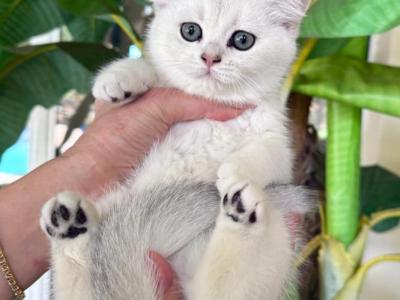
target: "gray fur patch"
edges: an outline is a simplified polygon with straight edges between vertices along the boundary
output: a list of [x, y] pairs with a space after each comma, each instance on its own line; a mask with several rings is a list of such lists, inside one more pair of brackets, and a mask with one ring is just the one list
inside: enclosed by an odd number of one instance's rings
[[158, 252], [165, 257], [175, 256], [187, 245], [199, 235], [210, 230], [214, 225], [218, 213], [219, 197], [216, 187], [210, 184], [189, 184], [185, 182], [173, 185], [130, 194], [124, 193], [123, 199], [116, 199], [116, 203], [112, 208], [103, 218], [90, 244], [90, 248], [92, 263], [91, 275], [93, 282], [94, 299], [99, 300], [157, 299], [154, 286], [154, 278], [147, 256], [150, 249]]
[[[188, 257], [194, 246], [199, 254], [203, 253], [218, 214], [220, 205], [220, 197], [214, 184], [180, 182], [170, 186], [160, 186], [156, 189], [126, 193], [119, 193], [120, 199], [113, 199], [115, 204], [103, 217], [96, 232], [92, 236], [90, 247], [91, 260], [90, 264], [94, 300], [155, 300], [160, 298], [156, 291], [154, 275], [147, 254], [150, 249], [158, 252], [169, 260], [175, 270], [179, 272], [182, 266], [173, 265], [175, 261], [186, 261], [178, 257]], [[313, 196], [303, 188], [288, 185], [271, 187], [266, 189], [268, 197], [277, 207], [285, 212], [291, 212], [304, 213], [313, 207]], [[186, 271], [193, 274], [195, 263]], [[198, 261], [200, 257], [194, 258], [190, 255], [190, 260]]]

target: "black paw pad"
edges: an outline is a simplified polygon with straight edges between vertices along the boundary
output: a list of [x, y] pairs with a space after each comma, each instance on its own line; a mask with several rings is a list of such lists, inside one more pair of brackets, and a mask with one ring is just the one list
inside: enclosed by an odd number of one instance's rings
[[82, 234], [85, 234], [88, 230], [87, 226], [83, 226], [88, 223], [89, 219], [84, 209], [78, 205], [81, 204], [78, 202], [76, 207], [68, 207], [64, 204], [58, 203], [55, 204], [49, 213], [50, 217], [43, 228], [48, 235], [53, 238], [66, 239], [73, 239], [77, 237]]
[[57, 217], [57, 212], [58, 211], [54, 210], [51, 215], [51, 222], [54, 227], [59, 227], [58, 216]]
[[234, 222], [238, 222], [239, 220], [240, 219], [236, 216], [232, 214], [228, 214], [228, 215]]
[[52, 229], [50, 228], [52, 227], [46, 226], [46, 230], [49, 235], [49, 236], [53, 237], [54, 235], [54, 233]]
[[228, 195], [225, 195], [223, 199], [223, 205], [226, 206], [228, 202]]
[[246, 211], [243, 205], [243, 203], [241, 199], [240, 199], [237, 204], [236, 209], [238, 213], [245, 213]]
[[113, 98], [112, 96], [111, 101], [114, 103], [118, 102], [118, 98], [114, 97]]
[[234, 204], [239, 201], [241, 201], [241, 191], [239, 191], [235, 193], [232, 198], [232, 204]]
[[70, 213], [67, 207], [63, 205], [62, 204], [59, 208], [59, 213], [64, 220], [67, 221], [70, 219]]
[[72, 239], [75, 238], [81, 234], [83, 234], [87, 232], [87, 228], [82, 227], [82, 228], [77, 227], [73, 226], [69, 227], [67, 232], [61, 235], [63, 236], [60, 237], [64, 238], [68, 238]]
[[125, 92], [124, 95], [125, 99], [127, 99], [131, 97], [132, 95], [132, 93], [130, 92]]
[[87, 222], [87, 218], [85, 212], [80, 208], [79, 208], [76, 214], [76, 219], [75, 217], [76, 223], [81, 224], [85, 224]]
[[[229, 204], [230, 205], [235, 207], [236, 208], [236, 212], [240, 214], [245, 213], [246, 211], [242, 201], [241, 195], [242, 191], [237, 191], [233, 196]], [[229, 199], [228, 195], [225, 195], [223, 199], [223, 205], [227, 207]]]
[[224, 196], [222, 200], [222, 212], [231, 220], [236, 223], [240, 223], [245, 225], [254, 224], [259, 221], [258, 218], [259, 216], [256, 210], [259, 203], [256, 199], [248, 198], [253, 196], [251, 193], [242, 193], [248, 186], [244, 186], [241, 190], [237, 191], [237, 189], [230, 197], [230, 194]]
[[250, 214], [249, 218], [249, 222], [252, 223], [256, 223], [257, 221], [257, 216], [255, 211], [254, 211]]

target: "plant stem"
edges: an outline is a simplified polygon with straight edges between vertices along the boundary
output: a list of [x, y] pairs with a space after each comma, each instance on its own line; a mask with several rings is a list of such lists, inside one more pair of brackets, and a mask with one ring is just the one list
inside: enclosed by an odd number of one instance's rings
[[347, 105], [334, 102], [329, 102], [328, 107], [328, 127], [329, 131], [328, 136], [327, 171], [327, 192], [326, 223], [327, 234], [331, 236], [342, 243], [347, 246], [353, 241], [357, 234], [359, 227], [359, 208], [360, 170], [360, 151], [361, 129], [361, 109]]

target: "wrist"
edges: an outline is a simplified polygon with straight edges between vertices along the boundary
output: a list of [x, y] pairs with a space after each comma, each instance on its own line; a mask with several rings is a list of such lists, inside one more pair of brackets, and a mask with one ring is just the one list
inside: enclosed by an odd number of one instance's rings
[[13, 296], [11, 290], [8, 285], [5, 279], [4, 278], [0, 278], [0, 299], [9, 300], [13, 300]]
[[95, 155], [77, 150], [73, 147], [62, 155], [56, 159], [59, 166], [62, 170], [63, 174], [65, 174], [65, 187], [63, 191], [68, 190], [90, 198], [94, 198], [103, 194], [106, 188], [112, 184], [113, 180], [112, 174], [114, 174], [113, 170], [111, 170], [110, 164], [104, 160], [103, 162], [95, 159]]

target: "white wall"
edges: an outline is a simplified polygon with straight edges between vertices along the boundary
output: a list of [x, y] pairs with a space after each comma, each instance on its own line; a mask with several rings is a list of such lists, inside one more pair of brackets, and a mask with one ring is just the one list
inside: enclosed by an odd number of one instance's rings
[[[362, 161], [363, 165], [371, 165], [378, 164], [395, 173], [400, 176], [400, 118], [391, 117], [371, 112], [365, 111], [363, 114], [363, 130]], [[400, 263], [386, 263], [373, 267], [366, 277], [361, 295], [359, 300], [400, 300], [400, 294], [399, 284], [400, 274]], [[400, 27], [390, 32], [374, 37], [371, 52], [371, 61], [396, 66], [400, 66]], [[382, 234], [370, 232], [366, 250], [363, 261], [367, 261], [372, 258], [381, 255], [393, 253], [400, 253], [400, 226], [390, 231]]]

